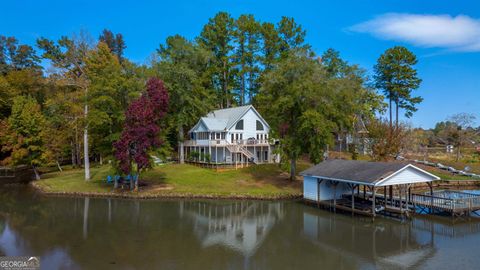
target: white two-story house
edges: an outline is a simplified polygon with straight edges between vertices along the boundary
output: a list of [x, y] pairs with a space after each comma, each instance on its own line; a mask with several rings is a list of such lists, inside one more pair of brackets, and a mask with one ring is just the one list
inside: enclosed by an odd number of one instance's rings
[[186, 141], [184, 145], [187, 158], [191, 161], [213, 163], [230, 164], [273, 163], [279, 161], [278, 155], [274, 156], [272, 152], [275, 146], [275, 142], [269, 138], [270, 127], [252, 105], [216, 110], [209, 113], [200, 119], [196, 125], [189, 132], [190, 140]]

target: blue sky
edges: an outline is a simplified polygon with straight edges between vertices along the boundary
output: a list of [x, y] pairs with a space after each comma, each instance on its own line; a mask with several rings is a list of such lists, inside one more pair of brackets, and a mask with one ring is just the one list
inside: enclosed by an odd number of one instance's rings
[[379, 55], [386, 49], [395, 45], [405, 45], [419, 57], [418, 70], [423, 82], [417, 93], [425, 99], [410, 121], [413, 125], [428, 128], [454, 114], [461, 112], [473, 113], [480, 120], [480, 1], [468, 0], [457, 1], [437, 0], [387, 0], [381, 1], [365, 0], [309, 1], [278, 0], [274, 1], [246, 0], [130, 1], [7, 1], [2, 4], [2, 17], [0, 25], [0, 34], [17, 37], [21, 43], [34, 44], [36, 38], [42, 36], [53, 39], [87, 29], [96, 38], [103, 28], [122, 33], [127, 43], [126, 57], [142, 64], [168, 35], [179, 34], [192, 38], [196, 36], [209, 18], [219, 11], [227, 11], [235, 17], [244, 13], [252, 13], [258, 20], [277, 22], [281, 16], [294, 17], [307, 31], [307, 40], [319, 54], [330, 47], [340, 51], [343, 58], [352, 63], [356, 63], [370, 71]]

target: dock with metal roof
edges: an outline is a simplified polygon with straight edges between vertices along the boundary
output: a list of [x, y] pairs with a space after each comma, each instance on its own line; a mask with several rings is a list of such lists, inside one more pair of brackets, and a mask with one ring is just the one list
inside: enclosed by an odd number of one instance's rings
[[[334, 211], [338, 210], [374, 217], [380, 214], [407, 217], [416, 212], [437, 214], [441, 213], [456, 217], [467, 216], [474, 211], [480, 210], [480, 195], [456, 191], [433, 191], [432, 182], [440, 178], [411, 164], [400, 162], [373, 162], [335, 159], [325, 161], [300, 173], [304, 178], [304, 197], [305, 201]], [[412, 189], [418, 184], [427, 184], [431, 192], [419, 193], [413, 193]]]

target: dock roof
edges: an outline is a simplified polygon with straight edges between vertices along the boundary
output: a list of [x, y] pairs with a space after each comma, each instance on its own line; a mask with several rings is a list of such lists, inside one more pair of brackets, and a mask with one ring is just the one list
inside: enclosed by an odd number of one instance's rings
[[408, 163], [402, 162], [375, 162], [351, 160], [333, 159], [325, 161], [302, 172], [300, 174], [304, 176], [310, 176], [343, 182], [350, 182], [365, 185], [370, 185], [375, 186], [407, 168], [411, 168], [417, 171], [425, 177], [425, 182], [439, 179], [438, 177]]

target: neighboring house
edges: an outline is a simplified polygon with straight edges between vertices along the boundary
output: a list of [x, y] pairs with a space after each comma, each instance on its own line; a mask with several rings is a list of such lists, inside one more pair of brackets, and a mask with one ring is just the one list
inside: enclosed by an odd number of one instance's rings
[[209, 113], [200, 119], [194, 127], [189, 132], [190, 140], [186, 141], [184, 145], [187, 158], [191, 161], [200, 162], [229, 164], [268, 163], [279, 162], [278, 156], [273, 154], [274, 145], [274, 141], [269, 138], [270, 126], [255, 109], [252, 105], [216, 110]]
[[368, 131], [364, 122], [360, 117], [356, 117], [353, 126], [353, 130], [350, 132], [334, 132], [335, 144], [333, 150], [341, 152], [344, 151], [351, 151], [350, 147], [355, 147], [356, 152], [360, 154], [365, 155], [370, 154], [371, 150], [370, 147], [371, 141], [369, 137]]

